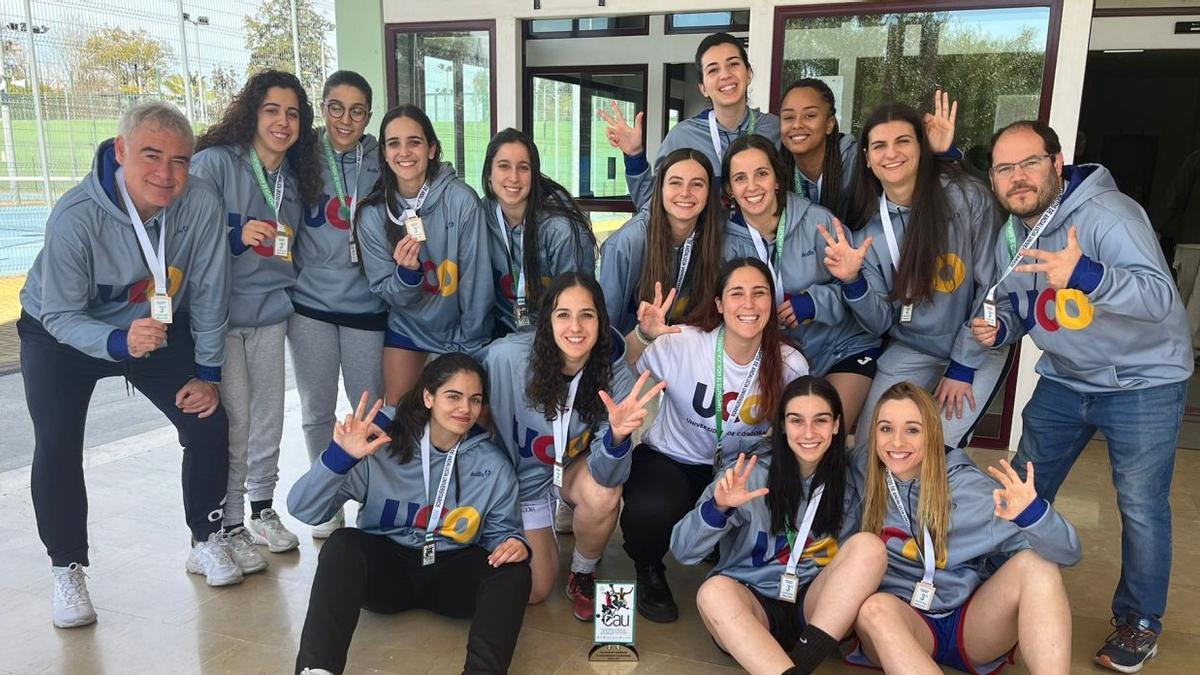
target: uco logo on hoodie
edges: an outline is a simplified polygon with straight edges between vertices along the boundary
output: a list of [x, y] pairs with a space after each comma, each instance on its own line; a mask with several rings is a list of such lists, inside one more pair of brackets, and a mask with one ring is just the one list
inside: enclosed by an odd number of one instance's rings
[[[1014, 292], [1009, 293], [1010, 302], [1027, 332], [1032, 331], [1036, 323], [1048, 332], [1055, 332], [1061, 327], [1070, 330], [1081, 330], [1089, 326], [1094, 318], [1095, 310], [1084, 293], [1075, 289], [1064, 289], [1057, 291], [1046, 287], [1040, 293], [1035, 289], [1025, 290], [1026, 300], [1023, 313], [1018, 293]], [[1048, 308], [1054, 306], [1054, 317], [1050, 316]]]

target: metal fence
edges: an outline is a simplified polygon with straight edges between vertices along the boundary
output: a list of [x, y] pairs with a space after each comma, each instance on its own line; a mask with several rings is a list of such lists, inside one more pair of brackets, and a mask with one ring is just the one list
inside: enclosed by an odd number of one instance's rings
[[314, 100], [326, 75], [336, 69], [333, 0], [152, 0], [136, 3], [125, 0], [0, 0], [0, 276], [24, 275], [40, 247], [46, 219], [55, 200], [88, 172], [96, 145], [114, 135], [120, 112], [133, 102], [148, 99], [170, 100], [188, 115], [199, 132], [216, 120], [250, 73], [270, 67], [298, 73]]

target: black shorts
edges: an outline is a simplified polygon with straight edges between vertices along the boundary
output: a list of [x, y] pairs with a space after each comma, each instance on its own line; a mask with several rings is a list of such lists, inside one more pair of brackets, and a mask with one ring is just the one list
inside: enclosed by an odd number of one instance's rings
[[798, 590], [796, 603], [791, 603], [781, 600], [776, 597], [768, 597], [760, 593], [754, 588], [747, 586], [761, 606], [768, 619], [769, 631], [780, 646], [786, 652], [790, 652], [807, 626], [803, 613], [805, 598], [810, 584], [803, 584]]
[[874, 347], [846, 357], [832, 366], [826, 374], [843, 373], [857, 374], [873, 379], [877, 369], [877, 360], [882, 352], [882, 347]]

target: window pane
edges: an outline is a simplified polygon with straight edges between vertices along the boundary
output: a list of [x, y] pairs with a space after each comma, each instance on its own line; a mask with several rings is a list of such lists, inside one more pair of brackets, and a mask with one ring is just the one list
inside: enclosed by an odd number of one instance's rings
[[741, 11], [678, 13], [670, 15], [672, 27], [676, 29], [729, 28], [736, 26], [749, 26], [749, 10]]
[[542, 20], [532, 20], [530, 30], [531, 33], [550, 33], [571, 32], [573, 29], [573, 19], [544, 19]]
[[955, 143], [964, 150], [985, 146], [994, 130], [1014, 120], [1037, 117], [1041, 91], [1050, 11], [1047, 7], [902, 13], [854, 16], [789, 18], [785, 21], [783, 74], [780, 88], [801, 77], [819, 77], [829, 83], [836, 97], [840, 128], [858, 133], [862, 121], [873, 107], [888, 100], [898, 100], [928, 111], [935, 88], [946, 89], [959, 103]]

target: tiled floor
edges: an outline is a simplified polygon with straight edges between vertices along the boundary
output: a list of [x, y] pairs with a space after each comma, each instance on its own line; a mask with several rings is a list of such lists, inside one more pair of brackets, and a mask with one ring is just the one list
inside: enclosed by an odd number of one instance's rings
[[[88, 472], [92, 558], [89, 586], [101, 619], [94, 626], [66, 631], [51, 627], [49, 565], [37, 536], [25, 471], [0, 474], [0, 648], [0, 673], [288, 673], [293, 663], [318, 549], [307, 535], [307, 528], [288, 520], [302, 536], [299, 552], [267, 556], [272, 567], [234, 587], [214, 590], [182, 569], [188, 546], [180, 502], [179, 457], [168, 432], [157, 431], [94, 450]], [[1090, 664], [1091, 655], [1108, 632], [1108, 604], [1119, 573], [1119, 524], [1103, 442], [1090, 445], [1061, 493], [1057, 506], [1076, 524], [1086, 549], [1083, 563], [1064, 572], [1075, 616], [1073, 673], [1100, 672]], [[1180, 450], [1173, 492], [1175, 571], [1160, 656], [1144, 673], [1191, 673], [1200, 658], [1200, 453]], [[350, 654], [350, 673], [457, 673], [463, 661], [466, 624], [419, 611], [396, 616], [363, 615]], [[681, 607], [681, 621], [667, 626], [639, 622], [640, 673], [736, 673], [736, 665], [714, 647], [698, 618], [691, 598], [706, 569], [671, 566], [668, 572]], [[565, 597], [556, 593], [546, 604], [528, 609], [512, 671], [516, 673], [589, 673], [590, 625], [573, 620]], [[305, 467], [295, 393], [290, 391], [279, 498]], [[624, 579], [632, 572], [617, 535], [600, 568], [601, 575]], [[830, 661], [821, 672], [861, 672]], [[980, 462], [996, 461], [1000, 453], [978, 453]], [[571, 539], [564, 537], [562, 553], [569, 554]]]

